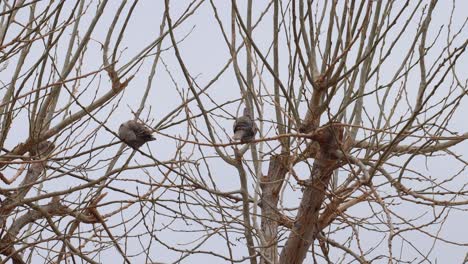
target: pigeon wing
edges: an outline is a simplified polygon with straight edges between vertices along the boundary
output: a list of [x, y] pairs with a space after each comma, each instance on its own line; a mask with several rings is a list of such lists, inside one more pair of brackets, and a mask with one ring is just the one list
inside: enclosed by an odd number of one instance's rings
[[137, 138], [141, 138], [147, 140], [153, 140], [154, 138], [152, 135], [152, 130], [148, 128], [143, 124], [137, 122], [137, 121], [132, 120], [127, 122], [130, 129], [134, 132], [137, 137]]
[[253, 140], [256, 132], [256, 126], [254, 122], [252, 121], [250, 117], [246, 116], [242, 116], [237, 119], [234, 125], [234, 133], [235, 133], [233, 138], [237, 140], [245, 141], [249, 141]]
[[245, 116], [241, 116], [243, 117], [239, 117], [234, 124], [233, 131], [236, 132], [239, 130], [246, 130], [250, 129], [252, 125], [251, 119]]

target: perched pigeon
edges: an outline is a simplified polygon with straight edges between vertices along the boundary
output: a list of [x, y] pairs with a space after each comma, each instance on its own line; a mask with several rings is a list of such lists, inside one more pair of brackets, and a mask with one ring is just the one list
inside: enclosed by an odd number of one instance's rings
[[146, 127], [145, 125], [134, 120], [130, 120], [121, 124], [119, 128], [119, 138], [123, 141], [129, 146], [135, 149], [137, 149], [147, 142], [155, 139], [152, 134], [152, 130]]
[[233, 139], [235, 140], [239, 140], [242, 142], [249, 142], [253, 140], [257, 131], [257, 129], [256, 125], [252, 119], [251, 115], [248, 109], [244, 108], [243, 116], [237, 118], [234, 124], [233, 128], [234, 134]]

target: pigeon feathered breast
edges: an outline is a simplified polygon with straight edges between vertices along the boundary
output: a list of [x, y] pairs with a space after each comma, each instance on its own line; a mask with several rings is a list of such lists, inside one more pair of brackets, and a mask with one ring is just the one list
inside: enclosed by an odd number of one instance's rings
[[244, 110], [243, 116], [237, 118], [234, 124], [233, 128], [234, 134], [233, 139], [235, 140], [239, 140], [242, 142], [249, 142], [253, 140], [257, 131], [257, 128], [255, 123], [252, 119], [249, 110], [245, 107]]
[[137, 149], [147, 142], [155, 139], [152, 134], [152, 130], [146, 127], [145, 125], [134, 120], [129, 120], [129, 121], [122, 123], [119, 128], [119, 137], [129, 146], [135, 149]]

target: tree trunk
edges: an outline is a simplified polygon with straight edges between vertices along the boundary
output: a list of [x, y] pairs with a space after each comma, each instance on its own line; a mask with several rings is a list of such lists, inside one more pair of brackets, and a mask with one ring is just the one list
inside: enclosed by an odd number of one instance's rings
[[310, 246], [313, 242], [319, 230], [318, 225], [319, 212], [325, 198], [325, 192], [331, 178], [332, 173], [338, 162], [334, 160], [327, 160], [321, 152], [313, 164], [312, 171], [303, 195], [296, 220], [291, 231], [288, 239], [282, 251], [280, 258], [280, 263], [286, 263], [291, 264], [302, 263]]
[[279, 214], [277, 204], [278, 206], [279, 195], [285, 176], [288, 170], [289, 157], [284, 155], [277, 155], [271, 157], [267, 176], [262, 177], [261, 187], [262, 189], [261, 205], [262, 211], [262, 218], [261, 226], [264, 236], [266, 244], [262, 254], [265, 257], [261, 259], [261, 264], [270, 263], [278, 263], [277, 237], [278, 225], [279, 221], [278, 220]]

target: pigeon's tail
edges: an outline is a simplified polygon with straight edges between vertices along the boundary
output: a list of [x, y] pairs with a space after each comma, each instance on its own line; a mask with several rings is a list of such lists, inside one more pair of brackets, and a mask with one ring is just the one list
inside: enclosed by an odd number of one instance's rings
[[144, 139], [146, 141], [153, 141], [157, 139], [152, 135], [150, 134], [151, 135], [146, 135]]
[[243, 130], [238, 130], [234, 133], [233, 138], [235, 140], [240, 140], [244, 137], [245, 133], [245, 131]]

